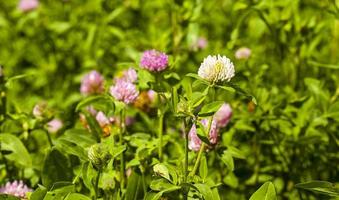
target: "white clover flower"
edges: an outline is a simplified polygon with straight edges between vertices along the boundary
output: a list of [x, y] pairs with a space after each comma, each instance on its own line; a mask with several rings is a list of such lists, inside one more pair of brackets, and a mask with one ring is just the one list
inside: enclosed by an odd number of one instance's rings
[[208, 81], [213, 82], [229, 81], [233, 77], [235, 73], [234, 66], [230, 59], [225, 56], [219, 56], [221, 55], [213, 56], [210, 55], [206, 58], [205, 58], [200, 67], [198, 71], [198, 75], [202, 78]]

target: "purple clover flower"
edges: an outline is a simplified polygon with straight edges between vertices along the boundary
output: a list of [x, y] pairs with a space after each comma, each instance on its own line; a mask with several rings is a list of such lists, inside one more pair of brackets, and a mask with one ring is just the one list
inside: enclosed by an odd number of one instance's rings
[[56, 133], [57, 132], [62, 128], [63, 124], [63, 122], [59, 119], [55, 118], [53, 119], [47, 123], [47, 128], [48, 132], [52, 133]]
[[98, 93], [102, 93], [104, 90], [104, 79], [102, 75], [98, 72], [96, 70], [92, 70], [92, 71], [85, 75], [82, 80], [81, 84], [80, 91], [83, 95], [88, 95]]
[[12, 182], [7, 182], [6, 185], [0, 188], [0, 193], [2, 193], [12, 195], [20, 198], [24, 198], [28, 197], [26, 195], [27, 192], [32, 192], [32, 188], [31, 190], [27, 185], [24, 184], [22, 180], [18, 181], [17, 182], [16, 180], [11, 183]]
[[130, 68], [124, 71], [123, 72], [123, 76], [120, 78], [126, 81], [127, 82], [135, 83], [137, 80], [138, 76], [136, 71], [134, 70], [136, 69]]
[[136, 87], [133, 83], [126, 81], [123, 79], [116, 79], [116, 81], [115, 85], [111, 86], [110, 89], [110, 93], [114, 98], [127, 104], [133, 103], [136, 99], [138, 97], [139, 93]]
[[214, 115], [214, 120], [216, 121], [217, 125], [218, 128], [222, 128], [226, 126], [229, 122], [232, 116], [232, 109], [229, 104], [225, 103], [224, 103]]
[[18, 6], [18, 7], [21, 11], [25, 12], [33, 10], [37, 8], [39, 4], [39, 1], [37, 0], [21, 0]]
[[[194, 124], [193, 124], [188, 136], [189, 138], [189, 146], [188, 144], [189, 149], [195, 151], [199, 151], [202, 142], [198, 136], [197, 133], [196, 125]], [[212, 145], [217, 144], [218, 139], [218, 135], [217, 122], [214, 120], [212, 120], [212, 122], [209, 134], [209, 140]], [[201, 122], [205, 128], [208, 128], [209, 119], [202, 119]]]
[[148, 50], [143, 53], [140, 63], [140, 66], [143, 68], [153, 72], [158, 72], [162, 71], [166, 69], [168, 65], [168, 57], [165, 53], [154, 50]]

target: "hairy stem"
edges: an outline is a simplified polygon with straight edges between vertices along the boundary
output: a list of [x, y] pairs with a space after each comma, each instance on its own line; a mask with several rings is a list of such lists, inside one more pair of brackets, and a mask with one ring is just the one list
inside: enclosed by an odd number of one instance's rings
[[48, 131], [46, 130], [45, 132], [48, 139], [48, 141], [50, 145], [50, 147], [53, 147], [54, 146], [50, 135]]
[[159, 117], [158, 131], [159, 145], [158, 153], [159, 155], [159, 160], [162, 161], [163, 154], [162, 150], [163, 142], [163, 121], [164, 115], [160, 110]]
[[95, 200], [98, 198], [99, 194], [99, 183], [101, 172], [101, 170], [99, 170], [96, 178], [95, 185]]
[[195, 162], [194, 167], [190, 174], [192, 176], [194, 176], [195, 175], [199, 165], [202, 155], [205, 149], [205, 143], [202, 143], [202, 144], [199, 151], [198, 156]]
[[[124, 157], [124, 153], [122, 152], [120, 156], [120, 179], [121, 177], [120, 184], [120, 189], [122, 190], [124, 188], [125, 182], [125, 166]], [[119, 140], [119, 144], [120, 146], [123, 145], [123, 135], [125, 132], [125, 116], [124, 109], [120, 111], [120, 125]]]

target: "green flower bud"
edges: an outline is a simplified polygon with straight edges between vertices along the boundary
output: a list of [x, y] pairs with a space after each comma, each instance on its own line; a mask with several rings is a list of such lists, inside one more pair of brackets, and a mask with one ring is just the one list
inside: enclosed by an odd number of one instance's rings
[[107, 150], [104, 145], [100, 144], [95, 144], [91, 146], [88, 151], [88, 157], [95, 169], [100, 170], [107, 165], [111, 157], [111, 156]]

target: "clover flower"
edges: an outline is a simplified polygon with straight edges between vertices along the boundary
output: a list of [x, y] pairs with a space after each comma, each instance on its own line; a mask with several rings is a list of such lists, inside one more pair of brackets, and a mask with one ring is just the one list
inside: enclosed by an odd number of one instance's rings
[[224, 103], [214, 115], [214, 120], [216, 121], [217, 125], [218, 128], [222, 128], [226, 126], [229, 122], [232, 115], [232, 109], [229, 104], [225, 103]]
[[198, 71], [198, 75], [202, 78], [210, 82], [230, 81], [234, 74], [235, 73], [234, 66], [230, 59], [225, 56], [219, 56], [221, 55], [213, 56], [209, 55], [208, 57], [204, 59]]
[[242, 47], [238, 49], [235, 54], [236, 59], [241, 60], [239, 59], [247, 60], [251, 55], [251, 49], [250, 49], [246, 47]]
[[199, 150], [201, 146], [202, 141], [200, 139], [197, 135], [196, 125], [194, 124], [193, 124], [190, 130], [188, 135], [189, 141], [188, 148], [191, 150], [195, 151], [199, 151]]
[[124, 71], [123, 72], [123, 76], [121, 78], [127, 82], [135, 83], [137, 80], [138, 76], [136, 71], [134, 70], [136, 69], [130, 68]]
[[48, 132], [52, 133], [56, 133], [57, 132], [62, 128], [63, 124], [63, 122], [59, 119], [55, 118], [53, 119], [47, 123], [47, 128]]
[[96, 70], [92, 70], [92, 71], [85, 75], [82, 80], [81, 84], [80, 91], [83, 95], [88, 95], [98, 93], [102, 93], [104, 90], [104, 79], [102, 75], [98, 72]]
[[41, 118], [43, 117], [45, 112], [46, 112], [47, 107], [47, 103], [45, 102], [39, 102], [41, 103], [37, 103], [34, 107], [32, 112], [33, 116], [37, 118]]
[[133, 83], [126, 81], [122, 79], [117, 79], [115, 85], [111, 86], [110, 89], [110, 93], [114, 98], [127, 104], [133, 103], [136, 99], [138, 97], [139, 93], [136, 87]]
[[158, 72], [162, 71], [166, 69], [168, 65], [168, 56], [164, 53], [154, 50], [148, 50], [143, 53], [140, 63], [140, 66], [145, 69], [150, 70], [148, 71]]
[[104, 137], [106, 137], [110, 135], [111, 129], [111, 120], [101, 111], [99, 111], [96, 115], [96, 119], [98, 123], [103, 131]]
[[[198, 136], [197, 133], [196, 125], [194, 124], [193, 124], [190, 130], [188, 135], [189, 139], [189, 146], [188, 144], [189, 149], [195, 151], [199, 151], [202, 142]], [[209, 139], [210, 143], [214, 145], [215, 144], [217, 143], [218, 135], [218, 133], [217, 124], [215, 120], [212, 120], [212, 122], [209, 133]], [[210, 127], [208, 127], [209, 120], [207, 119], [202, 119], [201, 122], [206, 129]]]
[[21, 0], [18, 6], [18, 7], [21, 11], [25, 12], [33, 10], [37, 8], [39, 4], [39, 1], [37, 0]]
[[32, 188], [31, 190], [28, 186], [24, 184], [22, 180], [18, 181], [16, 180], [12, 182], [7, 182], [6, 185], [0, 188], [0, 193], [2, 193], [12, 195], [20, 198], [24, 198], [28, 197], [26, 195], [27, 192], [32, 192]]
[[190, 48], [195, 51], [201, 49], [205, 49], [207, 47], [208, 43], [207, 39], [204, 37], [198, 37], [191, 46]]

